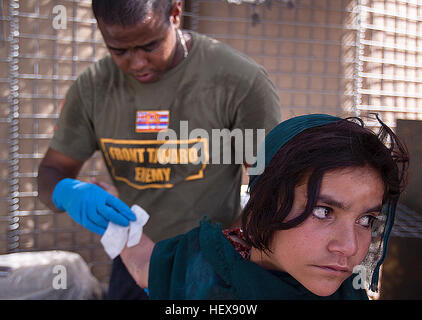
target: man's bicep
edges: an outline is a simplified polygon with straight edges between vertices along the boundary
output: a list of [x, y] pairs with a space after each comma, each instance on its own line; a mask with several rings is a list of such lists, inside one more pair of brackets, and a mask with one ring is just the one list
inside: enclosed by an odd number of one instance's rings
[[84, 78], [79, 77], [72, 85], [66, 94], [54, 132], [54, 134], [49, 144], [50, 148], [62, 153], [82, 162], [87, 160], [98, 148], [97, 137], [95, 132], [94, 117], [92, 110], [93, 102], [94, 98], [86, 93], [89, 89], [83, 90]]

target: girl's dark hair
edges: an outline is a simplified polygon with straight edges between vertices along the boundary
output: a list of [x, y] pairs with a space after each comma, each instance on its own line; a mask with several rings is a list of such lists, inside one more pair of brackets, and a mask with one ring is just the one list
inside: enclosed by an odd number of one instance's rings
[[[322, 126], [307, 129], [297, 135], [279, 149], [260, 176], [254, 187], [249, 200], [242, 213], [242, 226], [246, 241], [249, 245], [264, 251], [271, 251], [269, 245], [275, 231], [289, 229], [297, 226], [305, 220], [316, 205], [320, 190], [322, 178], [329, 170], [351, 167], [369, 166], [378, 171], [383, 180], [385, 188], [383, 203], [390, 201], [397, 201], [404, 188], [408, 164], [408, 154], [405, 146], [387, 125], [376, 116], [381, 126], [378, 135], [364, 126], [363, 120], [355, 117], [348, 118]], [[307, 191], [308, 199], [304, 212], [297, 217], [288, 221], [284, 221], [290, 212], [293, 205], [295, 187], [307, 177]]]
[[148, 14], [152, 12], [162, 14], [165, 23], [169, 23], [169, 19], [173, 5], [177, 1], [173, 0], [92, 0], [92, 9], [97, 22], [100, 18], [105, 24], [110, 25], [131, 26], [145, 19]]

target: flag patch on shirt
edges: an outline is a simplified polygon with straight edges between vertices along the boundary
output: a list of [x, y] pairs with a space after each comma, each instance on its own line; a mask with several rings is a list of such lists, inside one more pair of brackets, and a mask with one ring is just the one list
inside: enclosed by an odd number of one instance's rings
[[160, 110], [158, 111], [137, 111], [136, 118], [136, 132], [157, 132], [164, 129], [168, 129], [169, 119], [169, 110]]

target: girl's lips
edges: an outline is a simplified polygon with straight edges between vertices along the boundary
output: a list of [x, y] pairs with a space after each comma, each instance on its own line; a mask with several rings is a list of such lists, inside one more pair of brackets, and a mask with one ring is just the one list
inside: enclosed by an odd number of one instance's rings
[[322, 265], [324, 266], [315, 265], [315, 267], [316, 267], [323, 270], [327, 272], [333, 273], [340, 274], [344, 275], [346, 273], [350, 273], [350, 271], [347, 267], [336, 265]]

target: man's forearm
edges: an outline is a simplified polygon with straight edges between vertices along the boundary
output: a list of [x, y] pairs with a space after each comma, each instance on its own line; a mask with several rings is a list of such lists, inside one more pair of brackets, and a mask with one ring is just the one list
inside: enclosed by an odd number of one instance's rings
[[51, 148], [49, 148], [46, 153], [39, 166], [37, 179], [38, 187], [38, 196], [43, 203], [51, 209], [55, 211], [58, 211], [52, 200], [52, 195], [55, 187], [59, 181], [65, 178], [76, 178], [83, 164], [83, 162], [74, 159], [66, 155]]
[[39, 168], [37, 180], [38, 186], [38, 196], [41, 201], [50, 209], [55, 211], [59, 211], [54, 204], [52, 200], [52, 194], [57, 183], [63, 179], [67, 176], [56, 169], [46, 166], [41, 165]]

